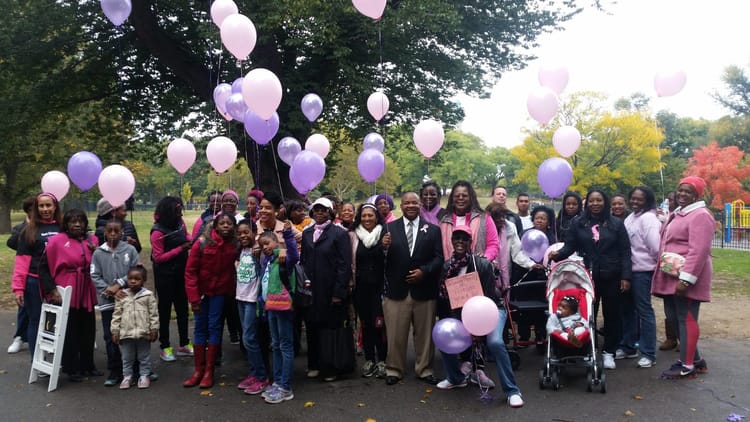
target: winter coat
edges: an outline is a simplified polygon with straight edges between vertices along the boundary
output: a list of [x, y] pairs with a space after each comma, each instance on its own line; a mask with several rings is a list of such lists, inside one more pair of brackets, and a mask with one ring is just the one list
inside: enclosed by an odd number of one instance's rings
[[348, 289], [351, 278], [352, 264], [352, 251], [349, 237], [346, 230], [341, 227], [331, 223], [323, 231], [317, 241], [313, 243], [314, 225], [303, 231], [301, 260], [306, 274], [310, 279], [313, 296], [312, 310], [309, 314], [319, 321], [328, 321], [336, 317], [332, 312], [331, 304], [333, 296], [345, 300], [348, 296]]
[[111, 324], [111, 331], [112, 335], [119, 335], [120, 339], [149, 339], [150, 332], [159, 329], [159, 317], [156, 297], [147, 288], [141, 288], [141, 290], [134, 294], [127, 288], [125, 298], [116, 301], [115, 307]]
[[96, 289], [91, 278], [90, 269], [92, 253], [88, 245], [97, 245], [97, 240], [95, 236], [91, 235], [84, 239], [71, 238], [67, 233], [61, 232], [49, 239], [45, 252], [40, 262], [40, 282], [45, 295], [50, 293], [56, 286], [67, 287], [72, 286], [70, 307], [74, 309], [85, 309], [92, 313], [97, 300]]
[[124, 241], [119, 241], [114, 250], [106, 243], [99, 246], [93, 253], [91, 264], [91, 278], [97, 290], [98, 302], [101, 311], [114, 309], [115, 302], [113, 297], [106, 297], [102, 295], [102, 292], [111, 286], [117, 283], [123, 289], [127, 283], [127, 274], [130, 269], [138, 264], [139, 260], [139, 256], [134, 246], [131, 245]]
[[53, 221], [46, 223], [42, 223], [37, 226], [37, 233], [34, 242], [30, 244], [26, 242], [25, 235], [25, 230], [29, 230], [27, 225], [19, 234], [17, 249], [14, 264], [12, 280], [12, 289], [15, 295], [23, 294], [26, 284], [26, 280], [29, 276], [39, 278], [39, 271], [40, 261], [44, 253], [47, 242], [50, 238], [58, 234], [60, 227], [57, 222]]
[[237, 244], [231, 240], [226, 240], [219, 236], [212, 230], [210, 234], [211, 240], [202, 237], [192, 245], [185, 272], [185, 287], [188, 300], [191, 304], [199, 303], [202, 296], [234, 295], [236, 287], [236, 273], [234, 263], [238, 256]]

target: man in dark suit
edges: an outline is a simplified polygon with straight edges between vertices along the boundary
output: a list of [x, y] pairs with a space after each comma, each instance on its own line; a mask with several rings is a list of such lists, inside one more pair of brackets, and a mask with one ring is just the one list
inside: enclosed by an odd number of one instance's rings
[[443, 262], [441, 234], [438, 227], [420, 219], [419, 214], [421, 205], [419, 196], [414, 191], [402, 194], [401, 207], [403, 217], [388, 224], [388, 232], [383, 239], [383, 247], [386, 251], [385, 275], [386, 279], [385, 296], [383, 307], [388, 346], [386, 383], [391, 386], [404, 377], [409, 330], [413, 328], [416, 359], [415, 366], [416, 377], [434, 386], [439, 380], [434, 376], [432, 367], [434, 351], [431, 334], [435, 319], [439, 277]]

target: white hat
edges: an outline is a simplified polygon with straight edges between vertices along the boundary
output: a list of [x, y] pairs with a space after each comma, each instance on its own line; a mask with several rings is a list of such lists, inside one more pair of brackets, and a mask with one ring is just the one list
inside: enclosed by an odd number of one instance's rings
[[322, 197], [314, 201], [312, 205], [311, 209], [318, 205], [322, 206], [332, 211], [334, 210], [333, 204], [328, 198]]

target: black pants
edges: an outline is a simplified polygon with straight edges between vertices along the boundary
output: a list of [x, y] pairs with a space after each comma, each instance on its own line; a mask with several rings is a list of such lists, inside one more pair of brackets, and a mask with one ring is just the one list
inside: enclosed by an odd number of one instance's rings
[[225, 296], [223, 312], [223, 317], [226, 322], [227, 327], [230, 334], [230, 338], [236, 338], [241, 339], [241, 326], [237, 302], [234, 294]]
[[103, 337], [106, 349], [107, 357], [107, 369], [116, 375], [122, 375], [123, 370], [122, 365], [122, 357], [120, 351], [119, 346], [112, 341], [111, 328], [111, 323], [114, 309], [101, 311], [101, 316], [103, 332]]
[[66, 332], [62, 360], [63, 372], [71, 375], [78, 374], [82, 372], [95, 370], [94, 359], [95, 325], [95, 315], [93, 311], [90, 312], [86, 309], [70, 308], [66, 328]]
[[184, 346], [190, 343], [188, 332], [188, 306], [185, 288], [184, 272], [180, 273], [170, 274], [155, 272], [155, 285], [158, 298], [159, 324], [160, 322], [159, 337], [161, 350], [170, 347], [170, 328], [171, 312], [173, 304], [176, 313], [179, 338], [179, 345]]
[[598, 314], [599, 308], [601, 303], [604, 325], [603, 329], [604, 339], [603, 351], [614, 355], [622, 338], [622, 321], [621, 300], [618, 295], [608, 295], [606, 296], [596, 297], [594, 304], [594, 312], [595, 318]]

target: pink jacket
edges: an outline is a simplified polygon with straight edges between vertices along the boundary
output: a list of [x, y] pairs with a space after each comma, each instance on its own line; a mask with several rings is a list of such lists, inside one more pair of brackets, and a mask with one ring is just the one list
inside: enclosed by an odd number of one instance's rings
[[[662, 230], [659, 255], [663, 252], [671, 252], [679, 254], [686, 258], [678, 279], [688, 282], [693, 285], [687, 288], [686, 297], [699, 301], [706, 302], [710, 301], [710, 293], [712, 278], [712, 267], [711, 248], [715, 225], [713, 216], [702, 200], [683, 208], [678, 208], [672, 215]], [[673, 277], [657, 269], [652, 280], [652, 294], [659, 296], [670, 295], [674, 294], [678, 278]]]
[[85, 309], [90, 312], [94, 311], [94, 306], [98, 303], [97, 292], [92, 280], [90, 272], [90, 266], [92, 255], [89, 244], [98, 245], [98, 239], [92, 235], [85, 240], [71, 238], [67, 233], [62, 232], [50, 238], [46, 247], [46, 260], [50, 275], [55, 284], [62, 287], [72, 286], [71, 303], [71, 308], [78, 309]]
[[[489, 214], [472, 211], [470, 217], [467, 213], [467, 217], [471, 219], [469, 225], [472, 232], [472, 249], [475, 253], [483, 255], [489, 262], [494, 262], [499, 252], [499, 242], [497, 229], [494, 222]], [[447, 260], [451, 258], [453, 250], [451, 239], [453, 229], [456, 223], [456, 214], [446, 214], [441, 218], [440, 227], [442, 236], [444, 259]], [[482, 230], [482, 218], [484, 218], [484, 230]]]

